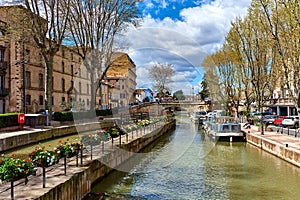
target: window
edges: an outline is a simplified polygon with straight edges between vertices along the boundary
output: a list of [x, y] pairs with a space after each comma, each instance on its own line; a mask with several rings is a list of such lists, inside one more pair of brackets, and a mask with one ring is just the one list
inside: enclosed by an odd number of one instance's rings
[[31, 73], [28, 71], [26, 71], [25, 74], [25, 88], [27, 88], [31, 87]]
[[71, 80], [71, 87], [75, 86], [74, 85], [74, 81]]
[[89, 94], [89, 84], [87, 84], [87, 94]]
[[71, 53], [71, 58], [72, 62], [74, 58], [73, 56], [73, 53]]
[[65, 55], [65, 51], [66, 50], [62, 49], [62, 57], [66, 56]]
[[89, 99], [87, 99], [87, 104], [89, 107]]
[[4, 78], [4, 76], [0, 76], [0, 90], [3, 91], [4, 87], [5, 76]]
[[52, 105], [54, 105], [54, 97], [52, 95]]
[[25, 99], [25, 103], [26, 105], [30, 105], [31, 100], [31, 96], [30, 95], [26, 95]]
[[81, 82], [79, 82], [79, 92], [81, 95]]
[[0, 49], [0, 62], [4, 62], [4, 49]]
[[62, 78], [61, 81], [61, 86], [62, 92], [65, 92], [65, 79]]
[[44, 99], [42, 95], [40, 95], [39, 98], [39, 105], [43, 105]]
[[65, 101], [65, 97], [62, 97], [62, 103], [66, 102]]
[[43, 74], [40, 73], [39, 76], [39, 83], [38, 81], [39, 85], [39, 89], [42, 89], [43, 87]]
[[52, 77], [52, 90], [54, 90], [54, 77]]
[[30, 50], [26, 49], [25, 51], [24, 62], [26, 63], [30, 63]]
[[71, 66], [71, 74], [73, 77], [74, 73], [74, 68], [72, 64]]
[[65, 65], [63, 61], [62, 63], [62, 71], [64, 74], [65, 70]]
[[43, 54], [39, 53], [39, 64], [42, 65], [43, 59], [42, 55]]

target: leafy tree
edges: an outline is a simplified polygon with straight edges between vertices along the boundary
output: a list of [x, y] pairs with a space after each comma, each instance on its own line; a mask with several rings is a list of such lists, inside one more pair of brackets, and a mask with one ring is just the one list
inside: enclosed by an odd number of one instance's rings
[[173, 98], [176, 98], [178, 100], [185, 100], [185, 96], [182, 90], [179, 90], [173, 93]]
[[209, 98], [209, 90], [206, 77], [206, 74], [205, 74], [203, 79], [201, 83], [201, 88], [203, 89], [199, 92], [200, 98], [203, 102], [204, 101], [208, 98]]
[[300, 115], [300, 69], [299, 65], [300, 61], [300, 16], [300, 5], [298, 0], [284, 0], [280, 1], [270, 0], [255, 0], [257, 6], [261, 9], [265, 19], [265, 31], [273, 38], [271, 45], [274, 46], [273, 50], [276, 54], [278, 58], [276, 59], [277, 65], [282, 68], [282, 76], [281, 80], [283, 83], [282, 90], [287, 90], [289, 94], [289, 98], [291, 98], [298, 112], [299, 117]]

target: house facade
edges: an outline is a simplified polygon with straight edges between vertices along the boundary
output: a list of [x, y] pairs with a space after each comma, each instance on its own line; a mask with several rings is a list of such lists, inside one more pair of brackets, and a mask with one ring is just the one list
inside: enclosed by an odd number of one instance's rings
[[[24, 8], [20, 6], [4, 6], [0, 8], [0, 113], [14, 112], [35, 113], [42, 109], [45, 109], [45, 101], [46, 103], [45, 92], [47, 87], [46, 82], [45, 63], [39, 49], [35, 46], [35, 42], [28, 35], [13, 33], [9, 32], [10, 23], [17, 23], [11, 21], [13, 13], [17, 13], [24, 12]], [[59, 111], [71, 109], [76, 110], [89, 110], [91, 102], [91, 75], [86, 69], [80, 56], [71, 48], [62, 45], [54, 57], [53, 74], [53, 81], [52, 111]], [[114, 62], [119, 67], [112, 67], [110, 74], [118, 79], [127, 80], [118, 82], [120, 85], [113, 85], [106, 81], [101, 83], [101, 92], [96, 92], [96, 109], [103, 109], [116, 107], [120, 104], [125, 105], [128, 96], [130, 98], [130, 91], [135, 89], [136, 84], [135, 65], [126, 53], [119, 53], [120, 56], [116, 56]], [[127, 68], [127, 74], [112, 71], [114, 70], [121, 70]], [[129, 70], [135, 70], [131, 74]], [[118, 97], [124, 97], [121, 101]], [[112, 103], [119, 100], [122, 102]], [[122, 74], [122, 76], [116, 75], [117, 74]], [[119, 92], [122, 91], [122, 96]]]

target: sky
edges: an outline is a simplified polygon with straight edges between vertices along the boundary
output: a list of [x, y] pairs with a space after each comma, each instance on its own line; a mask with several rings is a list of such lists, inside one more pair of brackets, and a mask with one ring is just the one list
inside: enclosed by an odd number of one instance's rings
[[[181, 89], [187, 95], [201, 91], [201, 82], [205, 72], [200, 65], [205, 57], [219, 49], [222, 45], [226, 35], [230, 28], [230, 23], [238, 16], [245, 16], [251, 0], [143, 0], [137, 4], [143, 17], [140, 26], [128, 28], [121, 40], [122, 50], [129, 54], [129, 55], [136, 65], [137, 69], [137, 88], [149, 88], [153, 89], [153, 83], [149, 76], [149, 70], [154, 63], [171, 64], [175, 71], [173, 82], [169, 85], [172, 93]], [[23, 0], [0, 0], [0, 5], [5, 4], [10, 4], [14, 5]]]
[[136, 28], [131, 28], [126, 34], [126, 40], [128, 43], [128, 53], [137, 66], [137, 88], [152, 88], [153, 85], [148, 74], [152, 65], [156, 63], [168, 64], [172, 64], [176, 73], [170, 86], [172, 91], [182, 90], [186, 94], [198, 93], [201, 89], [200, 84], [204, 74], [201, 64], [204, 57], [214, 52], [222, 46], [225, 37], [230, 28], [230, 23], [238, 16], [242, 17], [246, 15], [248, 6], [250, 5], [250, 0], [154, 0], [145, 0], [138, 4], [143, 16], [142, 24]]

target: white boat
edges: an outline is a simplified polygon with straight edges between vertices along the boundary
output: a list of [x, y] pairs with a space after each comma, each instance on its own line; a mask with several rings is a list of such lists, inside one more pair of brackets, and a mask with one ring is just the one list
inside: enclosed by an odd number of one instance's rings
[[192, 113], [191, 117], [191, 121], [194, 123], [198, 124], [202, 124], [205, 119], [206, 121], [206, 115], [207, 115], [206, 111], [196, 111]]
[[205, 121], [203, 125], [203, 127], [205, 131], [212, 139], [220, 141], [227, 141], [231, 142], [238, 141], [246, 141], [246, 133], [241, 130], [241, 124], [239, 123], [229, 122], [227, 121], [221, 122], [217, 120], [211, 120], [209, 121]]

